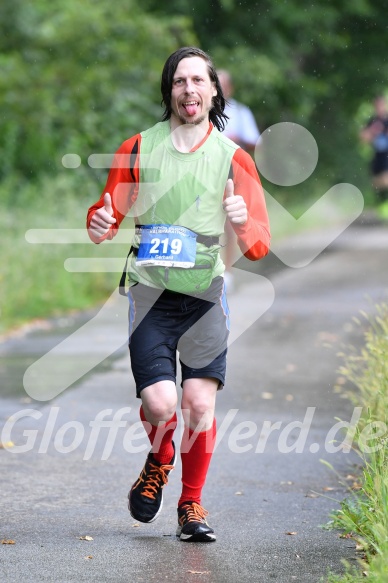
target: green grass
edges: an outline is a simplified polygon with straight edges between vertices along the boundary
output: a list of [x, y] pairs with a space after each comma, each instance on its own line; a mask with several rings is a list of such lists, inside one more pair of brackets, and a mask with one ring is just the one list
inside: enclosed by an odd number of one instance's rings
[[361, 350], [350, 350], [348, 354], [342, 356], [345, 362], [340, 371], [351, 385], [351, 389], [347, 394], [354, 404], [363, 407], [363, 415], [358, 426], [355, 441], [362, 462], [361, 489], [355, 492], [349, 492], [349, 496], [341, 503], [340, 510], [332, 515], [332, 525], [357, 541], [363, 555], [359, 560], [359, 571], [351, 571], [348, 565], [348, 575], [341, 578], [331, 574], [328, 583], [343, 583], [349, 581], [369, 581], [375, 583], [386, 583], [388, 579], [388, 433], [387, 422], [388, 400], [388, 306], [383, 304], [376, 307], [376, 315], [367, 319], [368, 325], [364, 335], [365, 343]]
[[343, 576], [339, 576], [330, 574], [326, 580], [326, 583], [358, 583], [365, 582], [365, 576], [357, 570], [351, 568], [347, 565], [349, 572]]
[[[38, 185], [13, 180], [0, 184], [0, 199], [3, 210], [0, 217], [0, 226], [2, 234], [2, 261], [0, 266], [1, 308], [0, 334], [31, 320], [51, 317], [88, 308], [105, 299], [117, 287], [120, 273], [71, 273], [65, 269], [64, 263], [68, 257], [121, 257], [123, 266], [129, 244], [117, 245], [109, 242], [103, 245], [95, 245], [89, 242], [85, 227], [87, 209], [100, 195], [98, 183], [86, 175], [73, 177], [65, 174], [60, 174], [55, 178], [47, 178]], [[85, 242], [79, 243], [55, 244], [54, 243], [34, 244], [26, 241], [26, 232], [32, 229], [77, 229], [77, 235]]]

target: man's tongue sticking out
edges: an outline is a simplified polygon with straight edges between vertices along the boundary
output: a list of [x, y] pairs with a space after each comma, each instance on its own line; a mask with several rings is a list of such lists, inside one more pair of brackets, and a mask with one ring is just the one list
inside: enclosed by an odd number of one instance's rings
[[197, 113], [198, 107], [198, 103], [195, 101], [192, 101], [184, 103], [184, 107], [186, 111], [189, 116], [193, 116]]

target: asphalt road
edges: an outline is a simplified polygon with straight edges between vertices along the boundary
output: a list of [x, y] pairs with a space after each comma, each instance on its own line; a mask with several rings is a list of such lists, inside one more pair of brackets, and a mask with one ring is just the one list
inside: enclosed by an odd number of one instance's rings
[[[127, 491], [142, 467], [147, 445], [138, 425], [138, 407], [125, 346], [118, 350], [67, 390], [47, 402], [32, 399], [22, 391], [23, 373], [31, 363], [74, 333], [67, 320], [46, 330], [4, 340], [0, 346], [0, 364], [3, 380], [1, 403], [2, 442], [11, 440], [15, 446], [0, 450], [1, 486], [0, 540], [12, 540], [15, 544], [0, 544], [0, 579], [5, 582], [30, 583], [47, 582], [192, 582], [225, 583], [243, 582], [316, 583], [330, 571], [342, 573], [344, 559], [356, 562], [355, 542], [322, 527], [352, 484], [359, 458], [338, 448], [345, 436], [337, 430], [338, 418], [348, 422], [355, 413], [353, 405], [336, 390], [340, 350], [362, 342], [362, 328], [352, 320], [362, 310], [372, 313], [376, 302], [387, 301], [388, 285], [387, 255], [388, 226], [369, 223], [362, 218], [305, 268], [281, 268], [272, 257], [262, 262], [260, 276], [240, 270], [238, 289], [229, 299], [235, 340], [229, 349], [227, 386], [218, 396], [217, 411], [219, 438], [202, 500], [218, 538], [216, 544], [186, 544], [175, 539], [176, 505], [180, 488], [180, 462], [170, 477], [160, 518], [150, 526], [137, 523], [130, 517], [126, 504]], [[69, 340], [64, 366], [58, 376], [65, 375], [73, 357], [78, 363], [98, 342], [102, 354], [125, 338], [125, 305], [118, 300], [111, 310], [116, 311], [116, 327], [98, 320], [91, 339], [73, 335], [73, 353], [69, 355]], [[74, 323], [79, 327], [97, 314], [90, 314]], [[294, 239], [295, 246], [307, 242]]]

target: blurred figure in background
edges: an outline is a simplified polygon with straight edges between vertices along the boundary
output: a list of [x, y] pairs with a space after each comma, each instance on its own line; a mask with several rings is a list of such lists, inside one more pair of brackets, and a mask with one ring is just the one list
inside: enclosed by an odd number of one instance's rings
[[[254, 156], [255, 147], [261, 141], [260, 132], [258, 128], [252, 112], [247, 106], [233, 99], [234, 90], [233, 83], [230, 73], [226, 70], [220, 69], [217, 73], [226, 102], [226, 106], [224, 112], [228, 117], [223, 133], [251, 155]], [[237, 247], [236, 240], [236, 236], [231, 226], [229, 221], [226, 221], [225, 228], [225, 244], [223, 258], [225, 265], [225, 271], [224, 278], [229, 293], [233, 293], [234, 283], [231, 268], [233, 264]]]
[[374, 101], [374, 106], [375, 112], [366, 125], [360, 132], [360, 137], [362, 141], [371, 145], [374, 151], [374, 154], [371, 161], [372, 185], [375, 190], [378, 203], [381, 203], [380, 210], [384, 217], [388, 218], [388, 108], [385, 96], [379, 94]]

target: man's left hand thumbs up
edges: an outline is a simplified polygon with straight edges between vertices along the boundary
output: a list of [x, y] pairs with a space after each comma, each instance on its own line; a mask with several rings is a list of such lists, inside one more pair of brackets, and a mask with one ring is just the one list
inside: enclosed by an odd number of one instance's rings
[[224, 210], [228, 217], [231, 222], [237, 224], [244, 224], [248, 218], [248, 214], [246, 204], [242, 196], [234, 194], [234, 184], [232, 179], [228, 179], [226, 183], [225, 194], [223, 205]]

